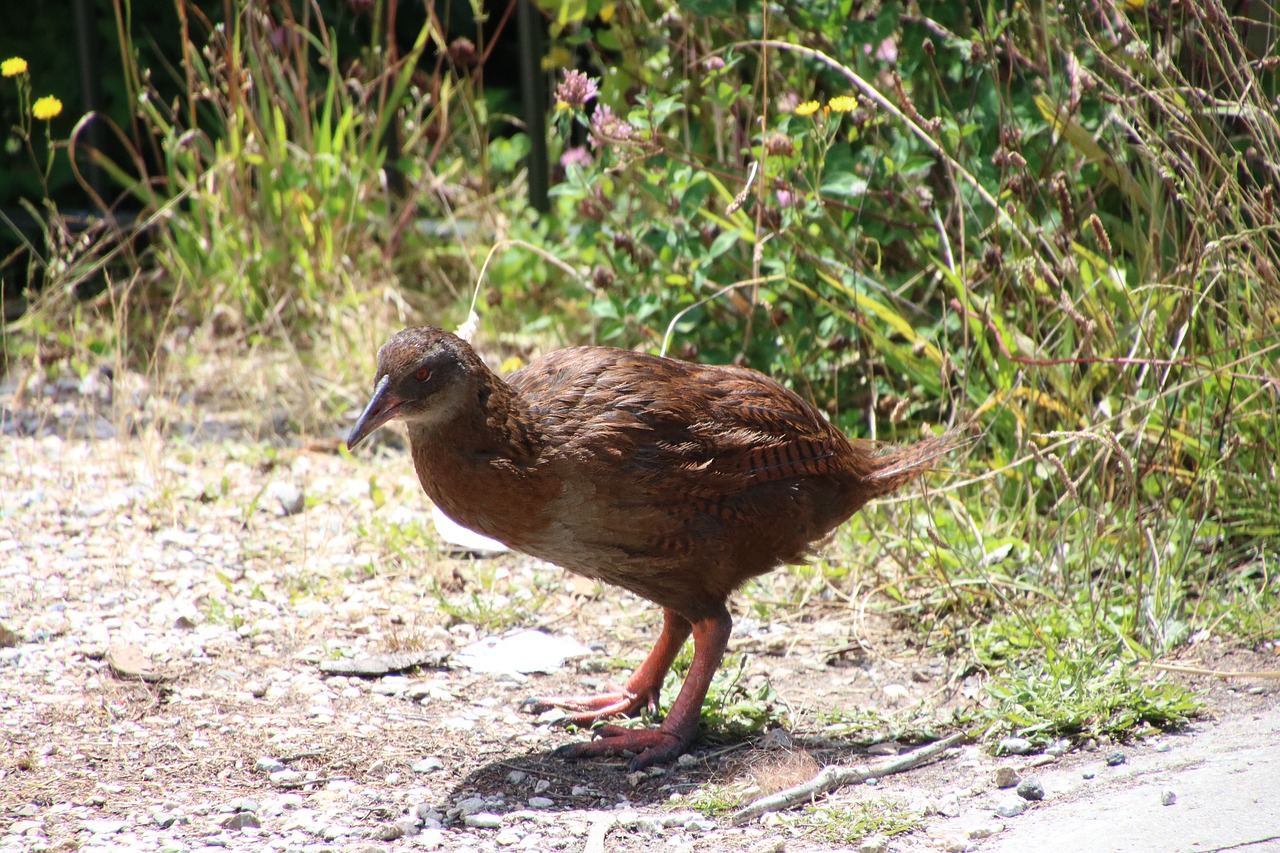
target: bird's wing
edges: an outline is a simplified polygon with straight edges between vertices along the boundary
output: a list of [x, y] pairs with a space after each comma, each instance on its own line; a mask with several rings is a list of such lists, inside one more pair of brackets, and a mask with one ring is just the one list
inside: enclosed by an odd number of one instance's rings
[[612, 470], [620, 470], [641, 481], [657, 477], [667, 489], [684, 479], [692, 493], [733, 493], [751, 485], [830, 473], [848, 442], [810, 403], [762, 374], [745, 368], [699, 365], [608, 348], [586, 347], [557, 351], [513, 375], [509, 381], [522, 396], [556, 453], [588, 466], [593, 459], [608, 460]]

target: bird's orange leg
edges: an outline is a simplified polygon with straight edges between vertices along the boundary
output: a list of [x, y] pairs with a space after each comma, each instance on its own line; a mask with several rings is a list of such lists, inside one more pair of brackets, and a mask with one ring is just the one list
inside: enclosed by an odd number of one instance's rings
[[656, 712], [663, 681], [677, 653], [691, 632], [691, 626], [687, 619], [666, 608], [660, 636], [646, 659], [623, 686], [610, 688], [605, 694], [585, 696], [536, 697], [526, 700], [522, 705], [535, 714], [556, 707], [577, 712], [564, 721], [584, 727], [609, 716], [632, 715], [647, 707]]
[[631, 771], [640, 770], [653, 764], [670, 761], [684, 752], [697, 734], [701, 709], [712, 678], [722, 660], [730, 634], [732, 622], [727, 611], [722, 610], [719, 614], [693, 623], [694, 655], [692, 663], [681, 690], [668, 715], [657, 729], [632, 729], [609, 725], [596, 729], [598, 740], [568, 745], [557, 750], [556, 754], [563, 757], [576, 758], [620, 754], [625, 752], [636, 753], [629, 765]]

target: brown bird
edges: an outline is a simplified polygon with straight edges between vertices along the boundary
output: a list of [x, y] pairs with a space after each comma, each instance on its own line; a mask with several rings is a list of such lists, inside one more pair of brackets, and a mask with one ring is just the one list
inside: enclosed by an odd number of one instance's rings
[[633, 752], [632, 770], [673, 759], [685, 751], [697, 733], [701, 707], [731, 631], [726, 599], [744, 580], [805, 558], [812, 546], [869, 501], [906, 483], [958, 443], [956, 432], [893, 449], [847, 438], [802, 398], [756, 370], [703, 365], [591, 345], [554, 351], [503, 379], [493, 373], [462, 338], [428, 326], [399, 331], [380, 349], [374, 393], [346, 440], [351, 448], [393, 417], [406, 422], [415, 470], [428, 497], [459, 524], [573, 572], [622, 587], [663, 607], [664, 624], [654, 649], [621, 689], [601, 696], [541, 700], [578, 712], [569, 720], [582, 725], [656, 705], [664, 678], [682, 644], [692, 633], [695, 655], [678, 697], [658, 729], [598, 728], [599, 740], [564, 747], [559, 754], [576, 757]]

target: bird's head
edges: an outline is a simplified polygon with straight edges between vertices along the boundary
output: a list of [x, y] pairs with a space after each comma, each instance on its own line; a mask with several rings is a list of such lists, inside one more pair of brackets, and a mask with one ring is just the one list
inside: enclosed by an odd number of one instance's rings
[[482, 379], [477, 368], [479, 360], [466, 342], [454, 335], [432, 327], [407, 328], [395, 334], [383, 345], [378, 354], [378, 369], [372, 396], [347, 437], [347, 448], [354, 448], [369, 435], [392, 418], [400, 417], [411, 425], [427, 426], [448, 421], [459, 412]]

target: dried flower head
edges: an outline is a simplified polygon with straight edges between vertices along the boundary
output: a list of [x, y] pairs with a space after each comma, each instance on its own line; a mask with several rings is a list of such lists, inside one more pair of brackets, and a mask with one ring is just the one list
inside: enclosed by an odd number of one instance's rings
[[592, 276], [592, 284], [595, 289], [600, 290], [604, 290], [611, 286], [615, 280], [615, 274], [607, 267], [599, 265], [593, 269]]
[[448, 45], [448, 54], [451, 62], [456, 66], [468, 66], [477, 64], [478, 56], [474, 43], [466, 37], [457, 37]]
[[715, 71], [723, 69], [725, 66], [725, 62], [723, 58], [717, 55], [714, 55], [707, 58], [704, 62], [704, 68], [708, 71]]
[[18, 76], [27, 72], [28, 68], [28, 63], [24, 58], [15, 56], [6, 59], [0, 62], [0, 75], [6, 78]]
[[566, 70], [563, 78], [557, 86], [555, 92], [557, 107], [563, 109], [580, 109], [588, 102], [596, 98], [599, 92], [598, 83], [582, 72], [575, 69]]
[[48, 121], [57, 116], [61, 113], [63, 106], [61, 100], [53, 96], [43, 96], [35, 101], [32, 107], [32, 115], [38, 120]]
[[794, 144], [790, 137], [782, 133], [776, 132], [771, 132], [765, 139], [764, 144], [765, 152], [771, 156], [788, 156], [794, 152]]
[[597, 146], [610, 142], [624, 142], [632, 139], [634, 135], [634, 128], [624, 119], [614, 114], [610, 107], [604, 104], [598, 104], [595, 109], [591, 119], [592, 145]]
[[581, 168], [585, 168], [591, 165], [593, 161], [592, 156], [586, 147], [582, 146], [575, 146], [566, 149], [562, 154], [559, 161], [561, 166], [566, 169], [573, 165]]

